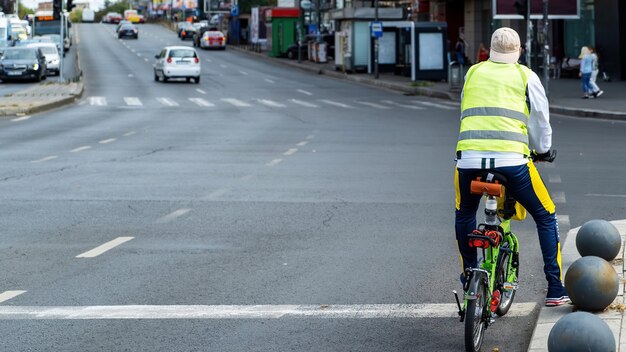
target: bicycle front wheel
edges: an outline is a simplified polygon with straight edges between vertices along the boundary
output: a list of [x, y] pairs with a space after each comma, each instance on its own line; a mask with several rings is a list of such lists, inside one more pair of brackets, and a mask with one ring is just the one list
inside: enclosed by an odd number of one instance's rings
[[484, 281], [480, 280], [477, 286], [476, 293], [476, 299], [468, 300], [465, 316], [465, 346], [467, 352], [479, 352], [482, 344], [487, 322], [484, 316], [487, 308], [487, 290]]
[[500, 300], [495, 313], [499, 316], [503, 316], [507, 314], [513, 302], [515, 296], [516, 290], [512, 289], [506, 290], [502, 285], [511, 277], [517, 277], [517, 268], [513, 268], [511, 265], [511, 252], [507, 251], [509, 247], [508, 243], [504, 243], [501, 248], [498, 259], [496, 283], [498, 291], [500, 291]]

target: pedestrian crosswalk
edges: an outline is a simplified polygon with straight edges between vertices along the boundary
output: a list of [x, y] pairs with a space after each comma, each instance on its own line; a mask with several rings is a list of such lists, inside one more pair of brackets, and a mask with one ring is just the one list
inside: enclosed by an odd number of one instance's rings
[[168, 97], [158, 97], [146, 98], [132, 97], [110, 98], [99, 96], [89, 96], [81, 104], [95, 107], [122, 106], [139, 108], [144, 107], [165, 107], [194, 106], [205, 108], [222, 108], [226, 107], [245, 108], [252, 108], [262, 106], [277, 109], [296, 107], [301, 109], [330, 108], [350, 110], [355, 109], [380, 110], [399, 109], [414, 110], [437, 109], [453, 111], [459, 111], [459, 103], [449, 102], [434, 102], [414, 100], [404, 100], [400, 101], [390, 100], [366, 101], [361, 100], [339, 101], [339, 99], [293, 99], [289, 98], [283, 99], [249, 98], [227, 98], [209, 99], [202, 97], [176, 98]]

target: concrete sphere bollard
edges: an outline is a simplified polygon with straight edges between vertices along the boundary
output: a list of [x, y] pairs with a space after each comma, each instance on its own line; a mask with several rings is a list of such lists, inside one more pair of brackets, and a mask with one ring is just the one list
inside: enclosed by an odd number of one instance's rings
[[557, 352], [600, 351], [607, 352], [616, 351], [616, 344], [614, 335], [607, 323], [595, 315], [587, 312], [575, 312], [566, 315], [559, 319], [550, 331], [548, 339], [548, 352]]
[[586, 311], [598, 311], [602, 310], [611, 304], [617, 296], [619, 285], [619, 278], [613, 267], [604, 259], [594, 256], [587, 256], [578, 259], [570, 266], [566, 273], [564, 283], [565, 288], [572, 302], [580, 309]]
[[611, 262], [619, 253], [622, 243], [620, 233], [614, 225], [605, 220], [595, 219], [584, 223], [579, 230], [576, 237], [576, 246], [581, 256], [597, 256]]

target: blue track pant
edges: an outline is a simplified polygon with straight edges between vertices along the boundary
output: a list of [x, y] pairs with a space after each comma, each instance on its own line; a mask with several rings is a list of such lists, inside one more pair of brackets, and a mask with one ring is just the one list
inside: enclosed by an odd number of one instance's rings
[[[539, 240], [544, 262], [544, 271], [549, 287], [562, 287], [562, 277], [560, 243], [555, 206], [534, 164], [530, 162], [522, 166], [501, 167], [494, 170], [504, 175], [509, 183], [506, 189], [531, 215], [536, 223]], [[477, 266], [477, 250], [469, 246], [467, 237], [476, 227], [476, 215], [482, 195], [470, 195], [470, 184], [472, 180], [476, 179], [483, 170], [479, 169], [457, 169], [455, 173], [456, 201], [455, 226], [457, 243], [461, 256], [462, 269]]]

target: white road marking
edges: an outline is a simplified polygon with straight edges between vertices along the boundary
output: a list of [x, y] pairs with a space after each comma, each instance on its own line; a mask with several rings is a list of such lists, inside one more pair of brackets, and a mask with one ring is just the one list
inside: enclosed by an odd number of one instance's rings
[[569, 215], [557, 215], [557, 222], [563, 226], [569, 228], [570, 226], [570, 219]]
[[130, 78], [134, 77], [134, 75], [132, 74], [128, 74], [129, 79]]
[[273, 84], [276, 82], [270, 79], [266, 79], [268, 78], [264, 79], [265, 81], [271, 84]]
[[207, 107], [211, 107], [215, 106], [214, 104], [207, 101], [201, 98], [189, 98], [189, 102], [190, 101], [200, 106]]
[[389, 109], [391, 108], [380, 104], [369, 102], [363, 102], [359, 101], [358, 103], [369, 106], [374, 108], [381, 109]]
[[447, 110], [458, 110], [458, 108], [456, 107], [440, 104], [436, 103], [421, 101], [414, 101], [417, 103], [428, 106], [433, 107], [439, 108]]
[[551, 192], [551, 197], [554, 203], [566, 203], [566, 200], [565, 193], [561, 191], [554, 191], [556, 192]]
[[286, 152], [282, 154], [286, 156], [292, 155], [298, 151], [298, 149], [296, 148], [290, 148], [290, 149], [286, 151]]
[[117, 139], [115, 138], [111, 138], [103, 140], [102, 140], [97, 143], [101, 144], [106, 144], [114, 142]]
[[55, 159], [59, 156], [53, 155], [52, 156], [49, 156], [36, 160], [30, 162], [35, 163], [43, 162]]
[[618, 194], [602, 194], [588, 193], [590, 194], [585, 194], [585, 196], [596, 197], [601, 197], [618, 198], [626, 198], [626, 195]]
[[304, 146], [310, 142], [308, 141], [302, 141], [296, 144], [298, 146]]
[[176, 210], [169, 214], [162, 217], [157, 220], [158, 223], [167, 223], [172, 221], [178, 218], [178, 217], [182, 216], [191, 211], [191, 209], [187, 208], [183, 208]]
[[95, 96], [91, 97], [89, 97], [89, 104], [93, 106], [103, 106], [107, 105], [107, 102], [105, 97]]
[[133, 49], [131, 49], [131, 52], [133, 53], [137, 52]]
[[222, 98], [221, 100], [235, 106], [240, 107], [250, 107], [251, 105], [240, 100], [232, 98]]
[[286, 105], [272, 101], [273, 100], [261, 99], [256, 99], [262, 104], [271, 107], [277, 107], [282, 108], [286, 107]]
[[270, 166], [270, 167], [274, 166], [278, 164], [283, 160], [281, 159], [273, 159], [273, 160], [267, 163], [266, 162], [266, 166]]
[[168, 98], [162, 97], [158, 98], [156, 98], [162, 105], [171, 106], [177, 106], [180, 105], [176, 102]]
[[[337, 319], [390, 319], [409, 318], [413, 319], [428, 318], [458, 318], [458, 309], [456, 303], [443, 303], [441, 304], [366, 304], [344, 305], [168, 305], [133, 305], [97, 306], [0, 306], [0, 319], [4, 320], [15, 319], [43, 319], [66, 320], [97, 319], [246, 319], [316, 318]], [[529, 316], [536, 308], [538, 304], [534, 302], [514, 303], [507, 315], [511, 317]]]
[[31, 118], [32, 117], [27, 115], [25, 116], [20, 117], [12, 119], [11, 120], [12, 122], [16, 122], [23, 121], [27, 120]]
[[207, 58], [206, 61], [208, 62], [212, 62], [212, 60]]
[[139, 98], [135, 97], [124, 97], [123, 100], [125, 101], [127, 105], [132, 106], [141, 106], [143, 105]]
[[104, 253], [124, 243], [133, 239], [135, 237], [118, 237], [118, 238], [103, 244], [93, 249], [86, 252], [80, 254], [75, 257], [77, 258], [92, 258]]
[[307, 140], [310, 140], [316, 137], [315, 136], [314, 134], [310, 134], [305, 137]]
[[150, 61], [146, 58], [143, 59], [147, 62], [148, 62]]
[[201, 89], [196, 89], [196, 91], [202, 94], [206, 94], [206, 91], [205, 91]]
[[223, 64], [220, 64], [220, 67], [223, 68], [228, 68], [228, 66]]
[[6, 291], [0, 294], [0, 303], [4, 302], [22, 294], [26, 292], [28, 292], [24, 290], [12, 290], [10, 291]]
[[129, 136], [136, 134], [136, 133], [135, 131], [132, 131], [128, 132], [122, 135], [126, 137]]
[[318, 106], [314, 104], [307, 102], [295, 99], [290, 99], [290, 101], [296, 104], [307, 107], [313, 108], [317, 108]]
[[551, 183], [561, 183], [561, 179], [560, 175], [556, 174], [557, 175], [550, 175], [548, 176], [550, 184]]
[[226, 188], [222, 188], [214, 191], [204, 198], [206, 200], [215, 200], [221, 196], [229, 192], [230, 190]]
[[71, 150], [70, 151], [70, 152], [75, 153], [86, 150], [93, 148], [90, 146], [82, 146]]
[[416, 110], [423, 110], [426, 109], [418, 106], [402, 104], [389, 100], [386, 100], [382, 101], [382, 102], [387, 104], [401, 107]]
[[336, 106], [344, 108], [353, 108], [353, 107], [346, 104], [345, 104], [338, 102], [333, 101], [331, 100], [324, 99], [320, 100], [320, 101], [325, 103], [329, 105]]
[[297, 91], [303, 94], [311, 96], [312, 95], [314, 94], [305, 90], [299, 89]]
[[244, 71], [238, 71], [243, 75], [248, 75], [248, 73]]

